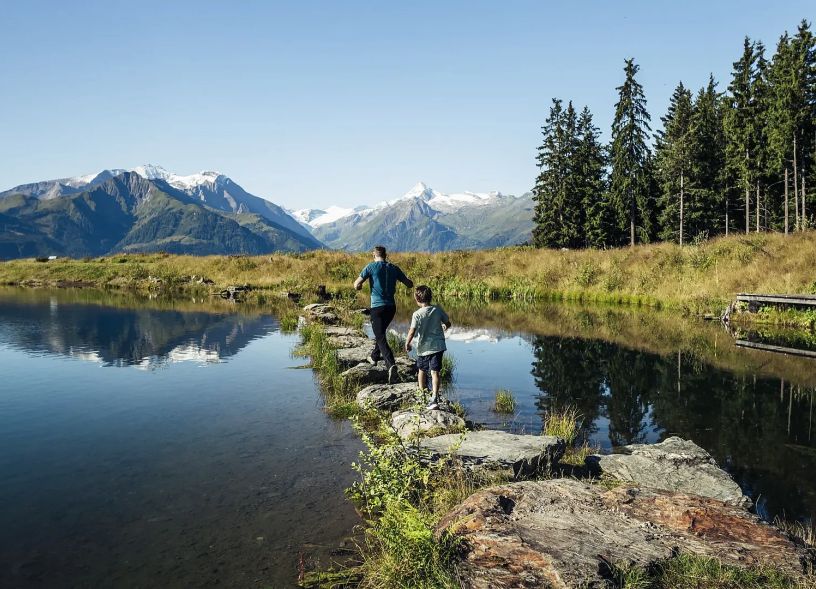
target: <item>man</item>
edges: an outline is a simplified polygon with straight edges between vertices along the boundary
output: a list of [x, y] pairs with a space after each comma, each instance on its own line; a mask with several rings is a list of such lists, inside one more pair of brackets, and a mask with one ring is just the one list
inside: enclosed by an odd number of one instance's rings
[[368, 359], [374, 366], [382, 358], [388, 370], [388, 383], [393, 384], [397, 379], [397, 370], [394, 359], [393, 353], [388, 344], [386, 333], [388, 327], [394, 317], [396, 310], [394, 295], [396, 291], [396, 283], [399, 281], [409, 288], [413, 288], [413, 282], [407, 278], [399, 267], [387, 261], [387, 253], [385, 246], [376, 246], [373, 250], [374, 261], [368, 264], [362, 271], [354, 283], [354, 289], [361, 290], [364, 282], [368, 281], [370, 286], [371, 306], [371, 323], [376, 343]]

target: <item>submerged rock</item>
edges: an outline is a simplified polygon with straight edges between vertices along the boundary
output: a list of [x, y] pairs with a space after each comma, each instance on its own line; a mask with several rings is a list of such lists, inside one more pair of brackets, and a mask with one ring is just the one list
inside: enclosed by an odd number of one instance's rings
[[461, 459], [465, 468], [512, 469], [513, 477], [529, 476], [547, 470], [563, 456], [566, 445], [563, 439], [552, 436], [518, 435], [496, 430], [469, 431], [463, 437], [458, 434], [451, 434], [425, 439], [420, 442], [420, 447], [427, 457], [434, 460], [446, 455], [451, 454]]
[[713, 499], [663, 491], [622, 486], [611, 490], [570, 478], [512, 483], [480, 490], [451, 511], [438, 524], [436, 533], [450, 532], [464, 540], [465, 549], [459, 569], [465, 587], [473, 589], [550, 587], [558, 589], [608, 586], [614, 565], [635, 565], [647, 567], [681, 552], [720, 559], [724, 563], [738, 566], [769, 565], [794, 577], [801, 577], [804, 565], [813, 555], [797, 546], [777, 530], [743, 509]]
[[384, 410], [393, 411], [410, 404], [416, 403], [421, 401], [417, 383], [415, 382], [408, 382], [393, 385], [381, 384], [370, 385], [364, 388], [357, 393], [356, 400], [357, 404], [364, 408], [374, 408], [380, 410]]
[[338, 326], [328, 326], [323, 329], [327, 336], [333, 337], [356, 336], [365, 337], [364, 333], [360, 330], [355, 328], [350, 327]]
[[639, 486], [698, 495], [720, 500], [736, 506], [750, 507], [752, 502], [749, 498], [744, 496], [739, 486], [726, 472], [719, 468], [709, 453], [692, 442], [678, 437], [671, 437], [658, 444], [638, 444], [621, 447], [619, 454], [593, 456], [587, 457], [587, 465], [597, 473], [625, 483], [630, 483]]
[[[361, 386], [380, 383], [387, 383], [387, 377], [388, 373], [383, 362], [378, 363], [378, 365], [373, 366], [367, 362], [363, 362], [341, 373], [341, 376]], [[415, 363], [411, 360], [405, 357], [397, 357], [395, 361], [398, 369], [398, 373], [400, 382], [404, 382], [415, 381], [417, 372]]]
[[465, 421], [457, 415], [443, 410], [421, 408], [423, 409], [410, 409], [396, 412], [392, 414], [391, 422], [398, 435], [405, 440], [412, 439], [419, 436], [448, 434], [452, 432], [461, 432], [465, 430]]

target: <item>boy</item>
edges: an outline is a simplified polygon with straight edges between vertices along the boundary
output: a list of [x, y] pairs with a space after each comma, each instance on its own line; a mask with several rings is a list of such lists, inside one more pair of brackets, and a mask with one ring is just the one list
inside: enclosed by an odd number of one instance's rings
[[427, 409], [438, 409], [440, 381], [440, 373], [443, 355], [446, 348], [444, 333], [451, 325], [448, 315], [439, 307], [431, 305], [432, 297], [432, 290], [427, 285], [420, 285], [415, 290], [414, 296], [419, 309], [413, 313], [411, 324], [405, 345], [406, 353], [412, 349], [411, 343], [416, 334], [417, 340], [417, 353], [418, 383], [421, 390], [426, 390], [427, 374], [430, 370], [432, 384], [432, 395]]

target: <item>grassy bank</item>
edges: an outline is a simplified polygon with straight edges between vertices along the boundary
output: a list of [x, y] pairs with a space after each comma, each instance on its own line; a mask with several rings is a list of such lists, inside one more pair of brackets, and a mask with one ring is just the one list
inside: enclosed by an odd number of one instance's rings
[[[428, 283], [440, 295], [473, 299], [495, 298], [573, 300], [670, 307], [694, 313], [721, 312], [733, 295], [741, 291], [803, 293], [816, 293], [816, 274], [813, 270], [813, 259], [816, 252], [816, 230], [791, 235], [757, 234], [722, 237], [697, 245], [680, 246], [666, 243], [603, 251], [593, 250], [569, 251], [543, 250], [521, 247], [481, 251], [426, 253], [395, 253], [392, 257], [414, 281]], [[265, 256], [172, 256], [165, 254], [126, 255], [80, 260], [65, 259], [46, 262], [19, 260], [0, 263], [0, 283], [42, 285], [65, 283], [82, 283], [96, 286], [144, 289], [213, 289], [231, 284], [249, 284], [258, 288], [280, 291], [309, 292], [319, 285], [351, 294], [350, 284], [370, 258], [368, 254], [317, 251], [303, 254], [276, 254]], [[201, 284], [201, 277], [214, 281], [210, 287]]]

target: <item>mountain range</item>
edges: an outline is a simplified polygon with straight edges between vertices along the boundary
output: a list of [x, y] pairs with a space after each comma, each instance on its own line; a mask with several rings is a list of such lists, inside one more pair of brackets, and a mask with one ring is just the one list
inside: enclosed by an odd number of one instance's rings
[[327, 247], [352, 251], [366, 250], [380, 243], [393, 250], [431, 251], [485, 248], [516, 244], [530, 239], [533, 202], [530, 194], [516, 197], [495, 192], [443, 194], [420, 183], [402, 197], [369, 207], [286, 210], [266, 199], [250, 194], [226, 175], [209, 171], [182, 177], [153, 164], [130, 169], [108, 169], [95, 174], [25, 184], [0, 193], [0, 259], [52, 255], [79, 257], [117, 253], [162, 251], [191, 254], [258, 254], [276, 251], [303, 251]]
[[480, 249], [519, 244], [529, 240], [533, 226], [533, 201], [530, 193], [517, 197], [498, 192], [482, 193], [469, 192], [448, 194], [441, 193], [420, 182], [402, 197], [394, 200], [382, 202], [372, 207], [361, 206], [351, 209], [332, 207], [328, 209], [301, 209], [291, 214], [310, 229], [313, 235], [329, 247], [351, 251], [365, 251], [378, 244], [397, 250], [439, 251], [457, 249]]

